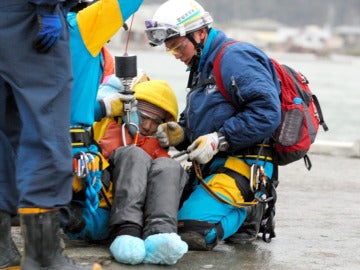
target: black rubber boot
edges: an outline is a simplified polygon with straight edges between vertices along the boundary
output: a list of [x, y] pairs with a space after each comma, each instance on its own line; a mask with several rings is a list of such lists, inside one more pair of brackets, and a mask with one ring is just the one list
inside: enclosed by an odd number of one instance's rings
[[264, 211], [264, 204], [258, 203], [260, 204], [254, 205], [252, 206], [247, 208], [247, 216], [244, 222], [239, 229], [235, 234], [226, 239], [226, 242], [238, 244], [245, 244], [253, 241], [256, 240], [259, 232], [262, 218]]
[[11, 216], [7, 212], [0, 210], [0, 269], [8, 269], [15, 270], [20, 269], [20, 265], [21, 255], [14, 242], [11, 235]]
[[61, 241], [59, 234], [59, 225], [60, 223], [58, 211], [48, 212], [38, 214], [21, 214], [20, 217], [22, 232], [24, 240], [24, 257], [22, 261], [21, 270], [68, 270], [72, 269], [85, 270], [102, 270], [102, 268], [99, 264], [89, 265], [83, 265], [77, 264], [63, 254], [63, 250], [60, 245]]

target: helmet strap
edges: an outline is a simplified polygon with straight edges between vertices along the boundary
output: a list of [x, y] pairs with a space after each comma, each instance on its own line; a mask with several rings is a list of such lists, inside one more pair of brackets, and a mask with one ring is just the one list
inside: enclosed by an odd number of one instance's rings
[[187, 34], [186, 36], [194, 46], [195, 50], [196, 50], [196, 54], [195, 54], [190, 62], [190, 63], [189, 67], [195, 71], [197, 70], [199, 62], [202, 52], [204, 45], [204, 40], [201, 40], [198, 44], [195, 40], [193, 36], [193, 34], [194, 32]]
[[189, 65], [190, 69], [189, 80], [188, 78], [188, 83], [187, 87], [190, 88], [192, 87], [193, 83], [195, 83], [196, 85], [197, 82], [193, 82], [194, 78], [194, 74], [198, 71], [198, 67], [200, 62], [201, 55], [204, 47], [205, 40], [203, 38], [198, 44], [195, 40], [193, 34], [194, 32], [190, 33], [189, 32], [186, 36], [194, 46], [196, 51], [196, 53], [192, 58]]
[[196, 50], [196, 55], [201, 56], [202, 51], [204, 44], [204, 40], [201, 40], [200, 43], [197, 43], [194, 38], [193, 35], [194, 32], [190, 33], [189, 32], [186, 36], [191, 42], [194, 46]]

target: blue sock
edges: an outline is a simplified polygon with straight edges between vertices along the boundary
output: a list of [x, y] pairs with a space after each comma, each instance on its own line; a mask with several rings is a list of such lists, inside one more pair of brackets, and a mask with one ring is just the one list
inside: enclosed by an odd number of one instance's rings
[[110, 250], [116, 261], [121, 262], [119, 263], [129, 264], [133, 265], [142, 263], [146, 254], [145, 249], [144, 241], [137, 237], [126, 235], [120, 235], [122, 236], [117, 236], [110, 246]]
[[145, 239], [145, 243], [146, 255], [143, 263], [155, 264], [174, 265], [188, 250], [188, 246], [185, 242], [181, 240], [180, 236], [175, 233], [162, 233], [158, 234], [152, 235]]

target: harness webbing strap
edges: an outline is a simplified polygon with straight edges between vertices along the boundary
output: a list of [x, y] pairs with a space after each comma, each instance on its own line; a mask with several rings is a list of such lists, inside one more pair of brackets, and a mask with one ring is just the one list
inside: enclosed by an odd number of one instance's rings
[[87, 147], [93, 142], [91, 132], [82, 128], [70, 128], [71, 144], [72, 147]]
[[248, 202], [253, 201], [254, 197], [254, 195], [250, 188], [249, 184], [249, 180], [244, 177], [244, 176], [237, 172], [228, 168], [222, 167], [220, 168], [219, 168], [213, 173], [223, 173], [229, 176], [234, 179], [239, 190], [240, 190], [245, 202]]
[[112, 204], [106, 194], [105, 188], [104, 185], [102, 185], [101, 192], [102, 197], [106, 203], [106, 204], [109, 209], [111, 209]]
[[274, 155], [273, 150], [273, 149], [270, 144], [261, 143], [253, 146], [242, 149], [238, 152], [236, 152], [236, 156], [243, 157], [248, 158], [246, 157], [251, 157], [255, 156], [258, 157], [258, 155], [260, 159], [264, 159], [271, 160]]
[[239, 173], [248, 179], [250, 178], [251, 173], [249, 165], [247, 164], [243, 161], [237, 158], [230, 156], [229, 156], [226, 161], [224, 165], [224, 167], [235, 172], [241, 172]]
[[318, 100], [316, 95], [313, 94], [312, 96], [314, 103], [316, 107], [319, 118], [319, 123], [323, 128], [324, 131], [328, 131], [329, 129], [324, 120], [323, 114], [321, 109], [320, 104]]

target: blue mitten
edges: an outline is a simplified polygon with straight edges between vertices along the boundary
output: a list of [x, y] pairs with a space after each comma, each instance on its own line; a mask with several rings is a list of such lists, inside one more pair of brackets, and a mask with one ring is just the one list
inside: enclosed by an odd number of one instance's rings
[[129, 264], [133, 265], [142, 263], [145, 256], [145, 248], [144, 241], [137, 237], [126, 235], [120, 235], [115, 238], [110, 247], [111, 254], [112, 254], [116, 261], [121, 262], [119, 263]]
[[188, 250], [188, 246], [185, 242], [181, 240], [180, 236], [175, 233], [162, 233], [158, 234], [148, 236], [145, 241], [146, 255], [143, 263], [155, 264], [174, 265]]

